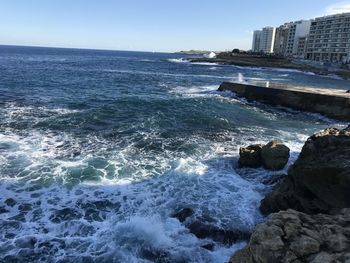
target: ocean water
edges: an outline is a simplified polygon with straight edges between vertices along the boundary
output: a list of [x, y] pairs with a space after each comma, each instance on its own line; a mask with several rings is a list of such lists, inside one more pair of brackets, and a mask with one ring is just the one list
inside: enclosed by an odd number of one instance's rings
[[[226, 262], [233, 252], [245, 245], [244, 241], [231, 244], [222, 244], [209, 239], [199, 239], [171, 215], [183, 208], [191, 208], [196, 212], [190, 220], [198, 220], [226, 230], [236, 229], [251, 231], [256, 224], [264, 220], [258, 209], [260, 201], [271, 187], [263, 184], [263, 180], [282, 172], [268, 172], [262, 169], [238, 169], [237, 164], [239, 147], [275, 139], [283, 140], [291, 149], [290, 164], [296, 159], [306, 138], [315, 132], [329, 126], [341, 126], [345, 124], [318, 115], [247, 102], [229, 93], [220, 93], [216, 91], [222, 81], [265, 81], [322, 87], [348, 89], [350, 83], [339, 79], [284, 69], [268, 69], [188, 63], [183, 55], [151, 53], [60, 49], [0, 46], [0, 262]], [[214, 244], [213, 252], [202, 247], [208, 244]]]

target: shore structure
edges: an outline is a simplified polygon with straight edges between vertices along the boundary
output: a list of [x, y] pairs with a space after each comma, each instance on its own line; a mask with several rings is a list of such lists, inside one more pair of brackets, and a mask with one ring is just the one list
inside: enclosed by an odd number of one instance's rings
[[325, 89], [319, 89], [307, 87], [300, 87], [288, 85], [274, 84], [265, 83], [265, 84], [257, 85], [242, 83], [223, 82], [219, 87], [219, 91], [233, 91], [238, 97], [243, 97], [249, 100], [259, 101], [271, 105], [287, 107], [297, 110], [318, 113], [328, 117], [344, 121], [350, 121], [350, 93], [347, 93], [346, 90]]

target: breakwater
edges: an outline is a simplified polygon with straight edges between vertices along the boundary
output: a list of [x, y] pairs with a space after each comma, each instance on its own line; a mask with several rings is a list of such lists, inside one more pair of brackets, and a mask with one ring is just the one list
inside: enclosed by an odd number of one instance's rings
[[260, 101], [272, 105], [277, 105], [291, 108], [297, 110], [319, 113], [328, 117], [344, 121], [350, 121], [350, 93], [348, 93], [344, 90], [303, 87], [299, 87], [288, 85], [280, 85], [276, 84], [263, 86], [264, 85], [256, 85], [241, 83], [224, 82], [219, 86], [219, 91], [232, 91], [238, 96], [251, 100]]

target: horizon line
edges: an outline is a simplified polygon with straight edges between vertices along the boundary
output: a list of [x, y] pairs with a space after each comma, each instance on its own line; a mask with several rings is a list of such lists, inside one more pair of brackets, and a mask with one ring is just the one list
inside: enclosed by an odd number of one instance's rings
[[81, 50], [100, 51], [106, 51], [125, 52], [131, 52], [150, 53], [169, 53], [171, 54], [176, 53], [181, 51], [183, 50], [175, 51], [154, 51], [138, 50], [118, 49], [113, 49], [97, 48], [77, 47], [65, 47], [55, 46], [35, 45], [30, 45], [22, 44], [24, 45], [18, 44], [1, 44], [0, 42], [0, 48], [1, 46], [14, 47], [19, 47], [38, 48], [42, 48], [61, 49], [66, 49]]

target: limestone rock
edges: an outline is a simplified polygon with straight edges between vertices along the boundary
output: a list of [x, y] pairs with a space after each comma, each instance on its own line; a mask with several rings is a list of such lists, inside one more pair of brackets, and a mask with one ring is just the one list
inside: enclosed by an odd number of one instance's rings
[[249, 244], [244, 248], [233, 255], [230, 260], [230, 263], [252, 263], [297, 262], [312, 262], [316, 263], [321, 262], [347, 262], [350, 258], [350, 209], [343, 209], [340, 214], [334, 215], [326, 215], [322, 214], [310, 215], [292, 210], [283, 211], [271, 215], [265, 223], [257, 226], [251, 237]]
[[248, 167], [257, 168], [261, 166], [262, 166], [261, 151], [263, 147], [263, 145], [261, 144], [254, 144], [256, 145], [251, 145], [247, 147], [243, 148], [245, 147], [240, 148], [239, 153], [240, 156], [239, 161], [239, 166], [242, 167]]
[[199, 219], [193, 222], [186, 226], [190, 232], [200, 239], [204, 239], [209, 238], [217, 242], [224, 244], [232, 244], [240, 240], [248, 240], [250, 236], [250, 232], [238, 229], [224, 229], [211, 224]]
[[304, 212], [313, 214], [318, 213], [329, 213], [336, 212], [344, 208], [350, 207], [350, 127], [342, 130], [334, 128], [330, 128], [315, 134], [308, 139], [304, 145], [300, 155], [296, 162], [291, 166], [286, 177], [262, 200], [260, 209], [265, 214], [288, 209], [293, 209]]
[[264, 167], [265, 168], [271, 170], [278, 170], [283, 169], [286, 164], [287, 164], [289, 157], [290, 149], [282, 143], [278, 141], [275, 140], [270, 142], [266, 145], [262, 147], [261, 152], [262, 163]]
[[279, 170], [284, 168], [288, 161], [289, 157], [289, 152], [290, 152], [289, 148], [282, 143], [278, 141], [274, 140], [265, 145], [260, 144], [256, 144], [245, 147], [240, 148], [239, 153], [240, 157], [238, 162], [240, 167], [246, 167], [257, 168], [262, 166], [266, 169], [271, 170]]

